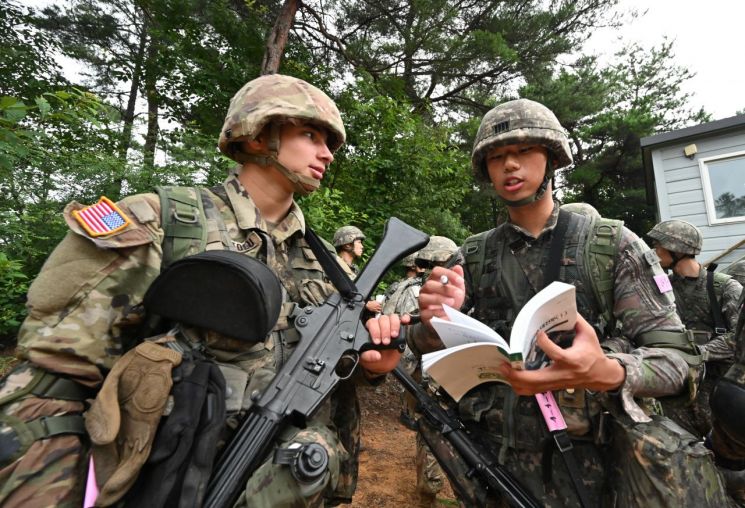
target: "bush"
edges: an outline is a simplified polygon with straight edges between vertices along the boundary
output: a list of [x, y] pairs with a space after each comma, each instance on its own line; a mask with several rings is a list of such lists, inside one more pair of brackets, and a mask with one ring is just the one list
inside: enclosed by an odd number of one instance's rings
[[14, 343], [17, 331], [26, 314], [25, 298], [28, 287], [28, 278], [23, 272], [23, 267], [21, 262], [8, 258], [5, 253], [0, 252], [0, 344], [7, 345]]

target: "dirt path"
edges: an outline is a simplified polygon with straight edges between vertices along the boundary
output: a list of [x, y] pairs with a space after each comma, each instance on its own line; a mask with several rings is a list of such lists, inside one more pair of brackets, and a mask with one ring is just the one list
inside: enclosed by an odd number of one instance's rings
[[[362, 409], [362, 439], [363, 450], [360, 457], [359, 481], [353, 502], [345, 507], [360, 508], [374, 508], [413, 507], [420, 506], [420, 500], [415, 490], [416, 480], [415, 451], [415, 433], [399, 423], [398, 419], [401, 408], [397, 382], [389, 376], [388, 381], [379, 387], [359, 390]], [[438, 497], [436, 507], [457, 506], [451, 488], [447, 484]]]

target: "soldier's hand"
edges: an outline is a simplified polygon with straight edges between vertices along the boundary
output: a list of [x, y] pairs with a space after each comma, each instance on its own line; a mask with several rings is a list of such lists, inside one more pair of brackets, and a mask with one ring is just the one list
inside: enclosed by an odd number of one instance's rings
[[576, 333], [572, 346], [565, 350], [549, 339], [545, 333], [539, 332], [537, 344], [553, 362], [548, 366], [537, 370], [525, 371], [518, 371], [505, 364], [500, 367], [500, 372], [519, 395], [532, 395], [542, 392], [569, 388], [588, 389], [595, 391], [609, 391], [618, 388], [625, 381], [625, 370], [616, 360], [606, 357], [601, 349], [596, 332], [582, 316], [577, 313]]
[[456, 309], [461, 309], [465, 298], [465, 282], [463, 276], [463, 266], [457, 265], [450, 269], [443, 267], [435, 267], [419, 293], [419, 306], [421, 319], [424, 324], [431, 327], [430, 322], [433, 316], [446, 318], [445, 312], [442, 305], [446, 304]]
[[[410, 316], [406, 315], [402, 316], [395, 314], [389, 315], [382, 315], [376, 318], [372, 318], [367, 321], [366, 327], [370, 335], [370, 340], [375, 344], [379, 344], [386, 345], [390, 344], [392, 339], [396, 339], [400, 333], [402, 324], [408, 324], [410, 320]], [[385, 350], [367, 350], [360, 355], [360, 364], [365, 371], [372, 376], [382, 375], [394, 369], [400, 360], [401, 354], [398, 349], [387, 349]]]
[[371, 300], [366, 302], [365, 307], [368, 311], [375, 313], [378, 313], [382, 311], [382, 304], [379, 302], [375, 300]]

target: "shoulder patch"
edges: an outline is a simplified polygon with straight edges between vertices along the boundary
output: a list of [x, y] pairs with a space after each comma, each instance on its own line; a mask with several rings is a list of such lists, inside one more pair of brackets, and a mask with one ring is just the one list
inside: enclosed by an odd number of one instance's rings
[[109, 235], [121, 231], [131, 224], [131, 219], [114, 203], [109, 199], [104, 196], [102, 196], [97, 203], [71, 212], [74, 218], [86, 232], [90, 236], [94, 238]]

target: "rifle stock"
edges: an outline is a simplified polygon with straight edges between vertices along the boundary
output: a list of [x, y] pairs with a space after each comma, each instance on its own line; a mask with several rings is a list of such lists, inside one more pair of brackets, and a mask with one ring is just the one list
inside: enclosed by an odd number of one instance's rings
[[[538, 508], [542, 506], [528, 490], [524, 488], [516, 478], [485, 451], [481, 449], [472, 441], [461, 422], [447, 413], [413, 378], [399, 367], [394, 368], [393, 374], [407, 391], [415, 397], [426, 424], [430, 425], [449, 442], [469, 469], [468, 477], [475, 477], [478, 481], [482, 491], [499, 493], [507, 499], [510, 505], [519, 508]], [[461, 484], [465, 479], [453, 475], [453, 470], [447, 462], [446, 458], [438, 455], [438, 448], [430, 443], [426, 433], [421, 433], [422, 437], [427, 441], [430, 449], [450, 479], [461, 500], [470, 502], [470, 506], [479, 506], [479, 500], [470, 499], [466, 488]]]
[[261, 395], [256, 399], [220, 458], [208, 485], [204, 507], [217, 508], [232, 506], [244, 488], [246, 481], [266, 458], [278, 433], [289, 423], [302, 427], [331, 393], [338, 382], [351, 376], [359, 360], [360, 351], [369, 341], [369, 335], [361, 320], [365, 302], [386, 272], [396, 261], [426, 245], [428, 236], [394, 217], [387, 222], [382, 241], [350, 290], [333, 294], [319, 307], [307, 307], [295, 319], [295, 326], [300, 335], [300, 340], [295, 350]]

